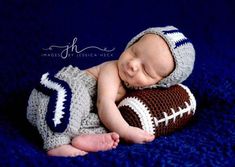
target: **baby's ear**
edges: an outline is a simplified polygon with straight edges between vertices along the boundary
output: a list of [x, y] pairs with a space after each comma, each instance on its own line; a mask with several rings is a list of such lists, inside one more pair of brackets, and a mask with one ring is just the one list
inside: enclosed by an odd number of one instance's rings
[[168, 134], [176, 130], [184, 127], [190, 121], [194, 114], [196, 109], [196, 101], [193, 95], [190, 90], [186, 86], [182, 85], [176, 85], [169, 88], [146, 89], [142, 90], [133, 90], [127, 93], [123, 100], [117, 105], [123, 117], [128, 123], [129, 125], [141, 128], [145, 130], [151, 134], [153, 134], [157, 137], [159, 136]]

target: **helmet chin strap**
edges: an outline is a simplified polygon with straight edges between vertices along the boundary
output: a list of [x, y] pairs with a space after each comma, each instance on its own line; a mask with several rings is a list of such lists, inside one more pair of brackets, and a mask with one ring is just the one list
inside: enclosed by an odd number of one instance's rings
[[[123, 81], [123, 85], [124, 84], [126, 88], [130, 89], [139, 90], [148, 89], [146, 88], [152, 89], [160, 87], [162, 87], [157, 84], [155, 84], [148, 86], [144, 86], [140, 87], [142, 86], [136, 87], [138, 86], [132, 86], [127, 82]], [[163, 86], [162, 88], [164, 88]]]
[[147, 87], [139, 87], [141, 86], [138, 87], [132, 86], [127, 82], [123, 81], [123, 82], [126, 87], [130, 89], [141, 90], [145, 88], [149, 88]]

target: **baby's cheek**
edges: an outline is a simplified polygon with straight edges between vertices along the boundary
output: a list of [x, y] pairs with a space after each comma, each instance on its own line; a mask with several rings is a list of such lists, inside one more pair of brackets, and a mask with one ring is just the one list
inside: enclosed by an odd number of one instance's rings
[[139, 86], [146, 86], [144, 85], [148, 84], [148, 82], [146, 78], [142, 76], [140, 76], [135, 79], [135, 84]]

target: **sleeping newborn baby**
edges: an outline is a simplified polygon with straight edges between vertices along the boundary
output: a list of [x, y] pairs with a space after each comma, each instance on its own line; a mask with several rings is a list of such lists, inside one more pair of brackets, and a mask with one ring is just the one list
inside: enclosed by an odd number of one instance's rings
[[30, 123], [36, 126], [44, 142], [44, 148], [49, 155], [58, 156], [71, 156], [84, 155], [89, 152], [93, 152], [109, 150], [117, 147], [120, 138], [128, 142], [137, 143], [144, 143], [154, 141], [154, 136], [139, 128], [130, 126], [122, 117], [117, 107], [115, 102], [119, 101], [125, 94], [127, 88], [142, 89], [146, 88], [167, 87], [183, 82], [191, 73], [193, 69], [195, 57], [195, 51], [191, 42], [176, 28], [172, 26], [160, 27], [150, 28], [143, 31], [136, 36], [130, 41], [118, 60], [106, 62], [88, 69], [84, 70], [71, 66], [65, 67], [56, 73], [46, 73], [42, 75], [40, 83], [32, 92], [28, 101], [27, 116]]

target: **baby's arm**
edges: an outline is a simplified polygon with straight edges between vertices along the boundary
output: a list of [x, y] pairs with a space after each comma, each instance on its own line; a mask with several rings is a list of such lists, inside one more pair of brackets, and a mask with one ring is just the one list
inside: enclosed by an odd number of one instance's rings
[[124, 120], [119, 111], [115, 103], [121, 81], [119, 77], [118, 72], [116, 61], [112, 61], [104, 64], [101, 67], [98, 78], [98, 93], [97, 104], [99, 116], [104, 125], [110, 130], [118, 133], [124, 140], [136, 143], [143, 143], [151, 141], [154, 139], [154, 136], [149, 134], [145, 131], [141, 129], [135, 127], [129, 126], [127, 122]]

